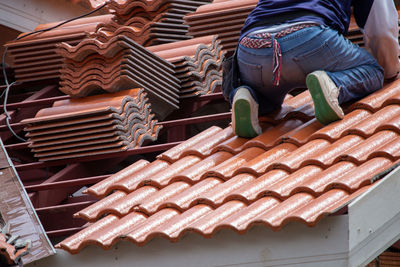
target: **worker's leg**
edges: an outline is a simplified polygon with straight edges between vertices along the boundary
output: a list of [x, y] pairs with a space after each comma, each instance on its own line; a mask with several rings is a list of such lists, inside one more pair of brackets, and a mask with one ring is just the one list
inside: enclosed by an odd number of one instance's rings
[[376, 60], [364, 49], [352, 43], [342, 35], [339, 34], [334, 30], [324, 27], [324, 32], [321, 36], [321, 44], [316, 46], [310, 43], [310, 48], [308, 52], [295, 55], [295, 60], [302, 69], [306, 75], [317, 70], [324, 70], [340, 90], [338, 99], [340, 104], [355, 99], [363, 97], [381, 88], [383, 83], [383, 70], [378, 64]]

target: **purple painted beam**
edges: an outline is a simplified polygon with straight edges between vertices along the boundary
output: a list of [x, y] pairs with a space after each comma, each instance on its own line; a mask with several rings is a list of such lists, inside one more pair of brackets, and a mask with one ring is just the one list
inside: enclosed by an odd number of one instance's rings
[[99, 176], [83, 178], [80, 178], [72, 180], [58, 182], [46, 183], [34, 185], [24, 186], [28, 193], [29, 192], [35, 192], [44, 190], [57, 189], [66, 187], [70, 187], [79, 185], [81, 186], [93, 184], [97, 183], [109, 177], [109, 175], [103, 175]]

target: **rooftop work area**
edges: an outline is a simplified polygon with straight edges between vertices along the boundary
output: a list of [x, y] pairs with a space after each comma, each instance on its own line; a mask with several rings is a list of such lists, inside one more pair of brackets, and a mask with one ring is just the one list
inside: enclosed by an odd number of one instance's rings
[[[0, 185], [3, 189], [0, 198], [0, 266], [72, 266], [389, 266], [400, 263], [400, 98], [400, 79], [385, 82], [382, 89], [343, 106], [344, 118], [324, 126], [316, 119], [311, 95], [305, 87], [287, 95], [280, 110], [259, 118], [263, 133], [253, 139], [235, 136], [231, 123], [231, 110], [221, 91], [223, 61], [234, 53], [243, 23], [258, 0], [133, 0], [22, 0], [14, 5], [6, 0], [0, 0], [0, 40], [4, 54], [0, 79], [1, 106], [0, 127]], [[352, 43], [365, 47], [363, 35], [353, 18], [346, 36]], [[91, 14], [60, 25], [64, 21], [90, 12]]]

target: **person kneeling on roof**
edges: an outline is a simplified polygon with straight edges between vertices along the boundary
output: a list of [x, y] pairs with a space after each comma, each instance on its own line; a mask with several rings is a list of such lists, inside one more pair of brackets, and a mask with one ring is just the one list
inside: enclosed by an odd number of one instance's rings
[[[249, 138], [259, 135], [262, 131], [257, 118], [280, 108], [287, 93], [297, 88], [308, 88], [314, 102], [315, 116], [320, 123], [325, 124], [344, 118], [344, 114], [340, 105], [345, 102], [363, 97], [381, 88], [384, 80], [397, 78], [400, 68], [399, 58], [400, 50], [398, 40], [398, 14], [393, 0], [304, 0], [300, 1], [278, 0], [259, 0], [258, 4], [248, 16], [242, 29], [237, 50], [237, 61], [241, 85], [229, 93], [229, 98], [232, 108], [232, 126], [236, 135]], [[352, 43], [343, 36], [348, 30], [352, 13], [363, 34], [366, 50]]]

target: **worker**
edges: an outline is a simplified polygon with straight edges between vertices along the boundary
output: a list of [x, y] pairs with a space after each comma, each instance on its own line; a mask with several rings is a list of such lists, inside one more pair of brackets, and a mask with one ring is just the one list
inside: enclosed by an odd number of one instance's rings
[[[286, 95], [293, 90], [307, 87], [312, 97], [316, 119], [325, 125], [345, 117], [340, 105], [351, 100], [358, 99], [382, 88], [384, 79], [395, 79], [400, 71], [398, 33], [398, 14], [393, 0], [304, 0], [300, 1], [278, 0], [259, 0], [257, 5], [248, 16], [242, 29], [236, 53], [240, 79], [240, 86], [227, 93], [232, 107], [232, 126], [236, 135], [249, 138], [259, 135], [262, 131], [257, 118], [280, 108]], [[361, 48], [344, 37], [349, 27], [351, 15], [353, 13], [357, 24], [363, 32], [365, 48]]]

